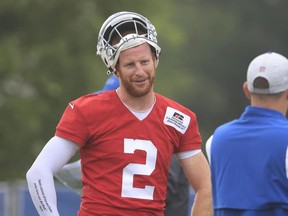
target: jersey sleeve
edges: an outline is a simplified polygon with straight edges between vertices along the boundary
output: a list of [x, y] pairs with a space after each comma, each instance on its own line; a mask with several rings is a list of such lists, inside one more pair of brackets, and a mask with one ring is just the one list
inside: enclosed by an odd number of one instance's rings
[[56, 128], [56, 130], [55, 135], [69, 140], [74, 142], [82, 146], [87, 142], [88, 136], [89, 131], [86, 124], [85, 119], [81, 113], [81, 107], [79, 103], [79, 101], [74, 101], [69, 103], [62, 116]]
[[187, 131], [183, 135], [181, 140], [181, 144], [179, 147], [178, 152], [190, 151], [191, 150], [201, 149], [202, 139], [199, 131], [198, 122], [195, 114], [193, 113], [189, 116], [191, 117], [189, 125]]
[[174, 153], [177, 153], [201, 149], [202, 139], [199, 130], [197, 118], [195, 113], [189, 109], [178, 103], [166, 97], [157, 94], [157, 99], [160, 104], [159, 106], [164, 113], [164, 117], [163, 122], [166, 127], [167, 127], [172, 138], [172, 143], [174, 143]]

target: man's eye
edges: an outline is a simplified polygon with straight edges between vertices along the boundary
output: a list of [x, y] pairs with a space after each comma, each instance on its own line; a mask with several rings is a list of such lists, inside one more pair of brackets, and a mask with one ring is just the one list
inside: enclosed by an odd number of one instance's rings
[[144, 65], [147, 65], [149, 62], [149, 60], [145, 60], [141, 62], [143, 66]]
[[127, 64], [126, 63], [126, 67], [130, 68], [133, 67], [133, 64], [131, 63]]

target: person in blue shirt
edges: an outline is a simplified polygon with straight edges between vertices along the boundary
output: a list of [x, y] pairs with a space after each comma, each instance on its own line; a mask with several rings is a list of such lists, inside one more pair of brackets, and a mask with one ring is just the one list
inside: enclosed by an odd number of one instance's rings
[[247, 79], [243, 86], [244, 93], [251, 102], [251, 105], [247, 106], [240, 118], [229, 122], [219, 126], [208, 140], [205, 147], [211, 170], [213, 198], [214, 216], [288, 216], [288, 122], [286, 118], [288, 107], [288, 59], [282, 55], [274, 52], [269, 52], [260, 55], [253, 59], [248, 68], [247, 75]]

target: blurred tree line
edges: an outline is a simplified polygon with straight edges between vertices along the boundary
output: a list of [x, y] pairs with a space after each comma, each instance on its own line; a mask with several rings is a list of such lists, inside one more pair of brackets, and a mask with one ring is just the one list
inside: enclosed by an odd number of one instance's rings
[[33, 0], [1, 0], [0, 5], [0, 169], [0, 181], [25, 178], [25, 173], [48, 140], [54, 135], [55, 128], [68, 102], [86, 93], [101, 89], [107, 78], [105, 66], [95, 52], [98, 32], [104, 20], [114, 12], [125, 10], [138, 12], [148, 17], [157, 28], [159, 44], [162, 49], [155, 90], [187, 106], [197, 114], [204, 143], [218, 125], [238, 117], [249, 102], [242, 92], [242, 84], [245, 80], [248, 65], [253, 58], [267, 51], [276, 51], [288, 57], [288, 41], [287, 14], [288, 1], [284, 0], [179, 0], [136, 1], [132, 0], [85, 0], [81, 1], [71, 0], [55, 1]]

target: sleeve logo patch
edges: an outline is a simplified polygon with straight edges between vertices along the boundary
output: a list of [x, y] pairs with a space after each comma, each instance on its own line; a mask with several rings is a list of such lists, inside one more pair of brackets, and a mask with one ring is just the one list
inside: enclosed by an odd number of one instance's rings
[[167, 108], [164, 119], [164, 124], [174, 127], [176, 130], [183, 134], [185, 133], [188, 127], [191, 118], [187, 115], [177, 110], [170, 107], [167, 107]]

